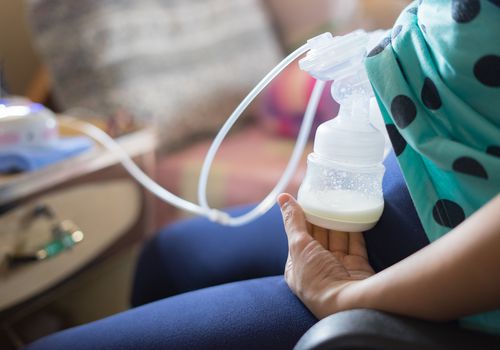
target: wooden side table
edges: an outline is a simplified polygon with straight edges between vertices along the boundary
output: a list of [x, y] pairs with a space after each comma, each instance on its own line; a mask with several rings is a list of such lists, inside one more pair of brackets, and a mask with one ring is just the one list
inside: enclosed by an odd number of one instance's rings
[[[57, 220], [70, 219], [84, 232], [84, 240], [72, 248], [44, 261], [31, 262], [12, 269], [0, 268], [0, 348], [4, 349], [2, 339], [9, 338], [13, 349], [25, 343], [17, 336], [11, 326], [21, 318], [42, 308], [59, 297], [58, 291], [73, 280], [77, 279], [80, 272], [99, 266], [101, 262], [141, 241], [153, 231], [153, 198], [127, 174], [119, 163], [116, 156], [102, 147], [97, 146], [82, 154], [34, 172], [0, 177], [0, 255], [20, 244], [30, 244], [35, 246], [49, 236], [46, 223], [38, 221], [28, 228], [21, 226], [27, 213], [37, 204], [42, 203], [53, 210]], [[141, 130], [121, 137], [117, 140], [130, 156], [149, 174], [154, 174], [156, 139], [153, 130]], [[8, 334], [2, 337], [2, 331]]]

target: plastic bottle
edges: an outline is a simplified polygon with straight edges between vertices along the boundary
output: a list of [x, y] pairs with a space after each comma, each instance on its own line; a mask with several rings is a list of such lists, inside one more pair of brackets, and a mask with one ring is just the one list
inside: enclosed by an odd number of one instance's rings
[[380, 218], [384, 205], [382, 189], [382, 180], [385, 169], [382, 164], [385, 140], [383, 134], [370, 123], [370, 99], [374, 95], [363, 64], [366, 53], [366, 45], [370, 40], [369, 35], [361, 31], [357, 31], [342, 37], [334, 37], [326, 33], [310, 40], [310, 44], [313, 48], [304, 59], [300, 60], [300, 66], [319, 80], [334, 80], [332, 87], [332, 96], [341, 106], [337, 117], [320, 125], [316, 132], [313, 153], [309, 154], [306, 174], [298, 193], [298, 201], [301, 205], [309, 222], [318, 226], [337, 231], [358, 232], [372, 228]]

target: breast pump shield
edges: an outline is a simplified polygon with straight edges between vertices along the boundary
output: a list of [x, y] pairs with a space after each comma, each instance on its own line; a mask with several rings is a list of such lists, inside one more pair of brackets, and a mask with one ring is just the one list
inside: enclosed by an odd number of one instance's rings
[[326, 228], [340, 231], [355, 232], [367, 230], [373, 227], [381, 216], [384, 204], [382, 190], [382, 180], [384, 172], [383, 160], [385, 139], [382, 133], [369, 122], [369, 106], [373, 92], [363, 64], [366, 54], [366, 46], [369, 40], [369, 35], [361, 30], [344, 36], [335, 38], [326, 33], [312, 39], [308, 42], [311, 48], [306, 57], [299, 62], [301, 68], [320, 80], [333, 80], [331, 92], [333, 97], [341, 106], [337, 117], [320, 125], [317, 130], [314, 142], [314, 152], [309, 155], [306, 175], [298, 193], [298, 201], [304, 210], [307, 220], [313, 224]]

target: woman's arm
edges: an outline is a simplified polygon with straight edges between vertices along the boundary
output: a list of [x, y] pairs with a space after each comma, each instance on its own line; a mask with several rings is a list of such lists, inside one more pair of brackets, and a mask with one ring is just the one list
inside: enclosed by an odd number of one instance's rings
[[324, 249], [309, 235], [303, 212], [295, 200], [290, 195], [281, 195], [278, 200], [282, 209], [286, 229], [289, 241], [290, 255], [285, 272], [285, 277], [290, 287], [317, 317], [321, 318], [338, 311], [356, 308], [370, 308], [432, 320], [447, 320], [474, 313], [500, 308], [500, 194], [459, 226], [440, 239], [407, 258], [377, 274], [370, 273], [362, 236], [358, 234], [351, 234], [341, 239], [337, 236], [334, 254]]

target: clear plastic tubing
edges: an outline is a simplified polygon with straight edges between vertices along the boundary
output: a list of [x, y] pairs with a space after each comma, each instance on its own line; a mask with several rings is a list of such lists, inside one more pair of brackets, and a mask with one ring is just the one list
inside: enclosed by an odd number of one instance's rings
[[[274, 204], [278, 195], [283, 192], [293, 176], [298, 165], [302, 154], [306, 145], [317, 108], [325, 83], [325, 81], [317, 80], [311, 95], [293, 152], [285, 170], [278, 182], [272, 190], [258, 205], [248, 212], [237, 217], [226, 216], [226, 221], [220, 223], [230, 226], [239, 226], [248, 223], [266, 213]], [[215, 154], [232, 124], [226, 129], [221, 129], [218, 136], [222, 135], [219, 141], [216, 137], [205, 159], [200, 177], [198, 190], [199, 200], [200, 204], [206, 209], [210, 209], [207, 202], [206, 193], [209, 171]]]
[[[262, 215], [270, 209], [275, 202], [277, 195], [284, 190], [290, 181], [297, 167], [306, 144], [325, 82], [317, 81], [311, 95], [299, 133], [298, 138], [290, 159], [284, 172], [280, 179], [271, 192], [254, 208], [250, 211], [237, 217], [226, 216], [225, 221], [220, 223], [230, 226], [236, 226], [243, 225]], [[210, 209], [207, 198], [206, 190], [211, 167], [214, 159], [219, 148], [227, 134], [243, 112], [258, 94], [285, 68], [292, 62], [306, 52], [309, 48], [309, 44], [306, 43], [294, 51], [265, 76], [260, 83], [256, 85], [226, 121], [215, 138], [210, 147], [204, 160], [198, 184], [198, 200], [201, 206], [207, 210]]]
[[185, 200], [175, 195], [167, 190], [157, 183], [141, 170], [116, 141], [105, 132], [99, 128], [87, 122], [72, 118], [67, 120], [59, 120], [59, 124], [71, 129], [79, 131], [89, 136], [102, 145], [117, 156], [120, 162], [129, 173], [135, 179], [143, 186], [159, 198], [164, 201], [171, 204], [180, 209], [185, 210], [198, 215], [203, 215], [208, 217], [213, 220], [221, 214], [210, 212], [198, 205]]
[[243, 225], [257, 218], [267, 212], [273, 205], [278, 194], [284, 190], [290, 181], [297, 167], [307, 142], [317, 108], [325, 83], [324, 81], [317, 80], [307, 106], [296, 144], [286, 168], [283, 174], [274, 188], [255, 208], [240, 216], [232, 217], [223, 211], [209, 207], [206, 195], [206, 189], [211, 166], [218, 150], [228, 132], [247, 107], [264, 88], [286, 67], [309, 49], [309, 45], [305, 44], [289, 55], [267, 74], [244, 99], [224, 124], [211, 145], [204, 161], [199, 180], [198, 189], [199, 205], [181, 198], [170, 192], [157, 183], [141, 170], [113, 138], [97, 127], [89, 123], [75, 119], [70, 121], [60, 120], [59, 123], [70, 129], [79, 131], [91, 137], [110, 151], [114, 153], [127, 171], [144, 187], [162, 200], [178, 208], [195, 214], [204, 216], [213, 221], [230, 226], [236, 226]]

